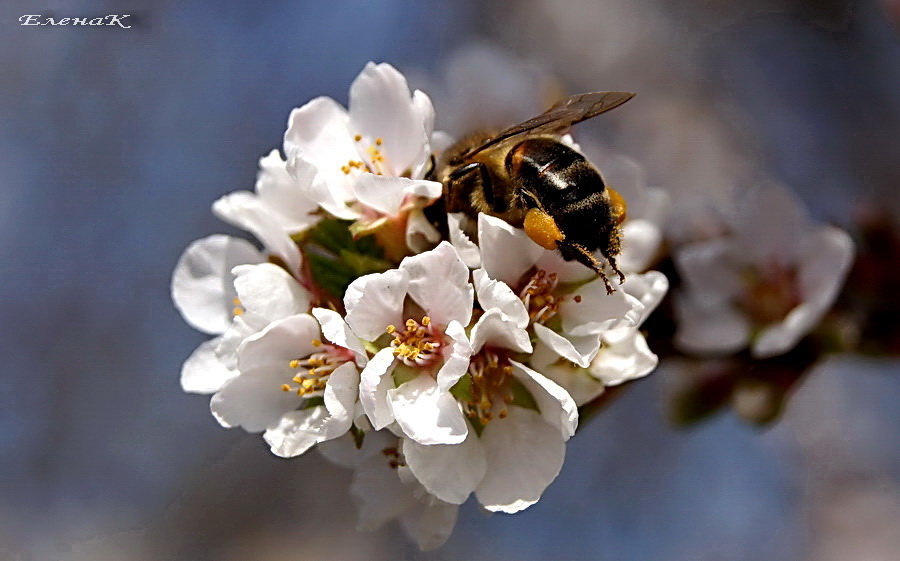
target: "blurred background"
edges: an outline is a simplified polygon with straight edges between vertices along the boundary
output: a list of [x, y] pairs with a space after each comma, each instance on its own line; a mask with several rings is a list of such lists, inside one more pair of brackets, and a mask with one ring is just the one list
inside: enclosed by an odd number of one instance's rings
[[[577, 128], [576, 139], [599, 142], [639, 161], [650, 184], [665, 187], [675, 199], [707, 204], [728, 200], [748, 177], [777, 180], [799, 195], [816, 218], [854, 230], [854, 216], [877, 208], [900, 220], [900, 41], [900, 3], [895, 0], [690, 0], [289, 2], [269, 3], [4, 1], [0, 9], [0, 300], [5, 316], [0, 332], [0, 560], [531, 560], [893, 560], [900, 550], [900, 381], [898, 360], [836, 355], [804, 379], [779, 423], [760, 430], [726, 412], [689, 429], [677, 428], [668, 420], [673, 368], [666, 365], [629, 389], [570, 442], [564, 470], [537, 505], [516, 516], [488, 515], [467, 503], [446, 546], [421, 554], [394, 525], [375, 533], [355, 533], [355, 510], [347, 491], [351, 475], [312, 453], [289, 462], [273, 457], [258, 436], [220, 428], [208, 412], [208, 398], [181, 393], [180, 364], [205, 337], [187, 327], [170, 302], [169, 281], [176, 259], [189, 242], [214, 232], [241, 234], [215, 220], [208, 206], [225, 192], [252, 187], [258, 158], [279, 145], [290, 109], [323, 94], [345, 103], [349, 84], [368, 60], [391, 62], [434, 98], [439, 126], [455, 134], [483, 124], [504, 124], [536, 114], [555, 95], [593, 90], [630, 90], [640, 93], [627, 107]], [[89, 17], [129, 13], [133, 28], [20, 27], [19, 16]]]

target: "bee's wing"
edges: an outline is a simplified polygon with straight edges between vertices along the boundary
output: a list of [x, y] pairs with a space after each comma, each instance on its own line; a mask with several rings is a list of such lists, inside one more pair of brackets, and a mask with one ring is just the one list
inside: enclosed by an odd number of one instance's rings
[[504, 130], [478, 146], [469, 150], [459, 158], [464, 159], [470, 157], [486, 149], [500, 145], [519, 135], [527, 133], [536, 134], [561, 134], [573, 125], [615, 108], [630, 100], [636, 94], [628, 92], [592, 92], [572, 96], [554, 105], [546, 111], [538, 116]]

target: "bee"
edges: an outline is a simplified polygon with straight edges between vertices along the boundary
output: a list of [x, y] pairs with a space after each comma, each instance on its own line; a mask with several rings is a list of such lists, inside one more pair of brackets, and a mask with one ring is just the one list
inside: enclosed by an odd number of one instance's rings
[[446, 150], [432, 170], [432, 176], [444, 186], [444, 205], [447, 212], [461, 212], [473, 218], [480, 212], [499, 217], [514, 226], [522, 228], [531, 239], [548, 250], [558, 250], [565, 260], [576, 260], [594, 270], [604, 280], [608, 294], [614, 291], [605, 272], [604, 265], [594, 254], [599, 251], [622, 283], [625, 277], [617, 267], [615, 258], [620, 252], [620, 224], [625, 219], [626, 204], [620, 195], [606, 185], [599, 171], [580, 153], [562, 141], [561, 137], [573, 125], [622, 105], [636, 94], [625, 92], [593, 92], [573, 96], [554, 105], [542, 114], [495, 134], [476, 134], [462, 140]]

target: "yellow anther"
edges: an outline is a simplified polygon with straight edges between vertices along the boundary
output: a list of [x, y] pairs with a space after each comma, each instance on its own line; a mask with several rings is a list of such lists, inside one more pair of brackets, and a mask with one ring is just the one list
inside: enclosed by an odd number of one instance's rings
[[281, 387], [282, 391], [287, 392], [291, 391], [291, 387], [287, 384], [283, 384]]
[[415, 328], [418, 324], [412, 319], [408, 319], [405, 323], [406, 327], [409, 329]]
[[323, 342], [317, 339], [313, 339], [311, 342], [311, 343], [314, 347], [318, 347], [322, 346]]
[[299, 363], [301, 362], [297, 359], [292, 359], [289, 364], [290, 368], [294, 369], [299, 367]]
[[316, 370], [316, 368], [310, 368], [308, 372], [310, 376], [315, 376], [318, 374]]
[[232, 310], [233, 315], [236, 316], [242, 315], [244, 312], [244, 310], [242, 308], [236, 307]]
[[239, 298], [235, 297], [234, 299], [233, 297], [232, 303], [236, 306], [241, 306], [241, 302]]
[[386, 331], [388, 334], [392, 334], [396, 332], [396, 327], [393, 325], [389, 325], [386, 327]]
[[429, 316], [424, 316], [422, 319], [422, 324], [423, 326], [427, 326], [430, 325], [431, 321]]
[[375, 142], [376, 146], [381, 146], [383, 143], [383, 139], [379, 137], [380, 138], [376, 138]]
[[362, 136], [360, 134], [356, 134], [354, 137], [354, 139], [357, 143], [358, 142], [362, 140]]
[[301, 386], [305, 389], [313, 388], [316, 384], [316, 380], [310, 379], [305, 379], [301, 382]]

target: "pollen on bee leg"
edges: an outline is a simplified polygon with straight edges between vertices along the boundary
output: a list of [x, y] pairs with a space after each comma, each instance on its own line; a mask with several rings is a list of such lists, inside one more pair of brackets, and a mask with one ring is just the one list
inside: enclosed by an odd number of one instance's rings
[[543, 211], [535, 208], [531, 208], [527, 213], [525, 217], [523, 226], [526, 233], [534, 242], [548, 250], [556, 250], [559, 242], [564, 240], [565, 238], [552, 216]]

